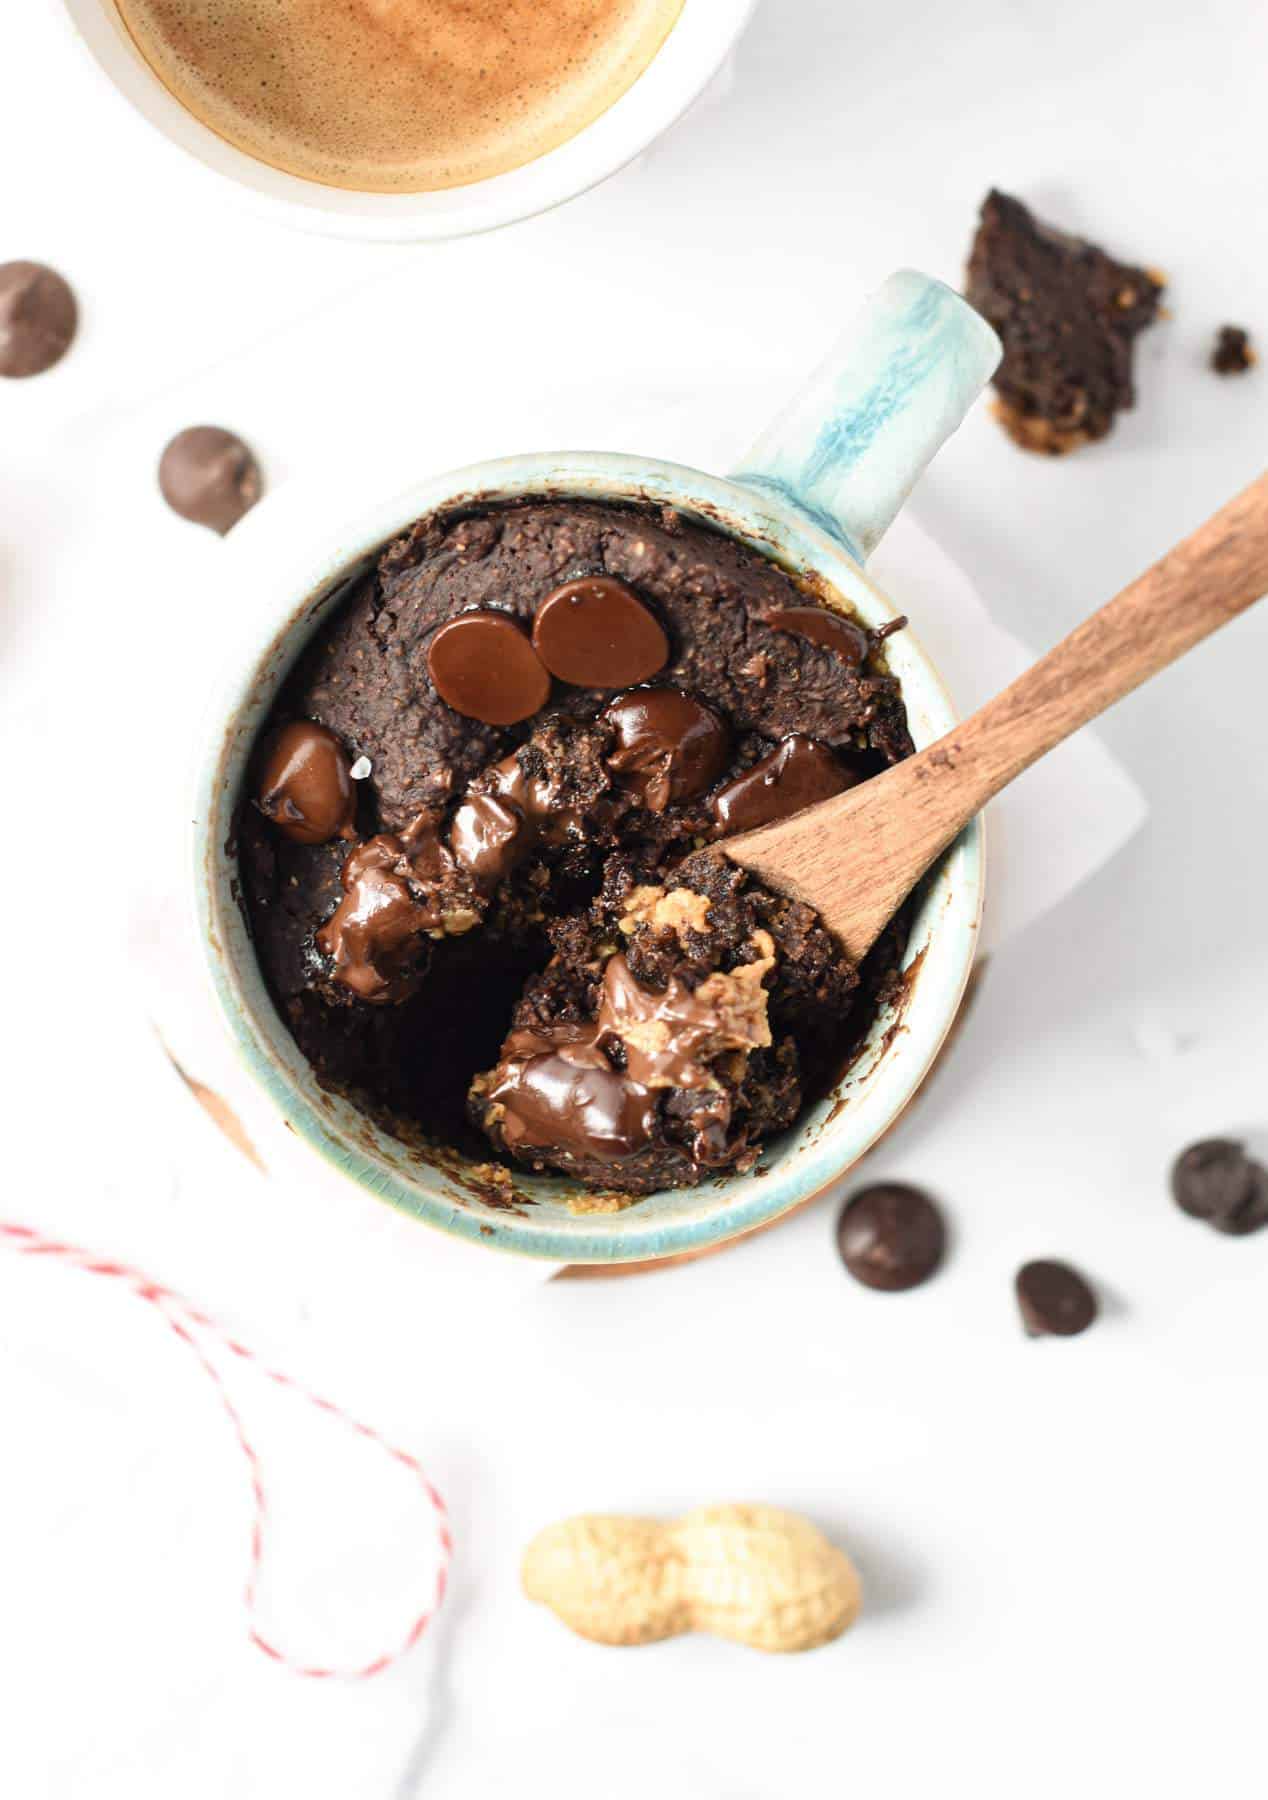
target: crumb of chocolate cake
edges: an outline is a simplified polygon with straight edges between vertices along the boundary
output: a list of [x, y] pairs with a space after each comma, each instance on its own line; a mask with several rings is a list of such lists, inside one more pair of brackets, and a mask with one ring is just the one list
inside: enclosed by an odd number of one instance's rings
[[1164, 285], [1157, 271], [1121, 263], [1094, 245], [1041, 223], [1021, 201], [993, 189], [983, 204], [967, 270], [966, 296], [999, 334], [1005, 354], [993, 382], [999, 396], [994, 411], [1011, 438], [1025, 450], [1058, 456], [1107, 436], [1119, 412], [1134, 406], [1133, 353], [1135, 338], [1158, 317]]
[[1210, 365], [1214, 371], [1222, 375], [1246, 373], [1257, 363], [1257, 354], [1250, 341], [1249, 333], [1243, 328], [1226, 325], [1219, 330], [1216, 342], [1210, 357]]

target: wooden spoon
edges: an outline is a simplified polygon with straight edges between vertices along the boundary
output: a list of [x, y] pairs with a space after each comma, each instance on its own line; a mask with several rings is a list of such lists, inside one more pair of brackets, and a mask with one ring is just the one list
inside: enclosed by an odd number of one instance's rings
[[916, 883], [981, 808], [1032, 763], [1268, 592], [1268, 478], [1267, 472], [1047, 654], [1005, 691], [930, 747], [849, 791], [766, 827], [728, 839], [719, 847], [776, 889], [812, 904], [855, 962], [863, 958]]

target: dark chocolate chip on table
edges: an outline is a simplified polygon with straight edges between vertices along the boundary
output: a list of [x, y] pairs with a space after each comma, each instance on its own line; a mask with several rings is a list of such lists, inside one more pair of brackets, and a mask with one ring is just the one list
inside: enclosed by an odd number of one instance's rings
[[1249, 1156], [1243, 1143], [1233, 1140], [1215, 1138], [1196, 1142], [1184, 1151], [1172, 1167], [1171, 1184], [1174, 1199], [1183, 1211], [1228, 1235], [1247, 1235], [1268, 1225], [1268, 1168]]
[[849, 1200], [839, 1215], [837, 1227], [838, 1248], [847, 1271], [866, 1286], [883, 1291], [903, 1291], [921, 1284], [933, 1274], [943, 1259], [946, 1243], [945, 1227], [939, 1209], [925, 1192], [903, 1183], [883, 1183], [863, 1189]]
[[616, 744], [605, 760], [614, 774], [650, 811], [661, 812], [672, 802], [681, 802], [704, 793], [723, 774], [730, 756], [731, 732], [712, 710], [693, 697], [671, 687], [634, 689], [610, 702], [599, 718], [612, 729]]
[[1098, 1309], [1095, 1295], [1085, 1279], [1069, 1265], [1054, 1260], [1035, 1260], [1024, 1265], [1017, 1275], [1015, 1285], [1017, 1299], [1026, 1333], [1031, 1336], [1074, 1336], [1086, 1330], [1095, 1320]]
[[286, 723], [270, 742], [261, 774], [258, 803], [261, 811], [281, 834], [301, 844], [320, 845], [337, 836], [352, 837], [356, 803], [349, 762], [339, 738], [326, 727], [307, 719]]
[[661, 670], [669, 659], [669, 641], [656, 616], [628, 586], [613, 577], [597, 576], [571, 580], [549, 593], [538, 607], [533, 624], [533, 644], [543, 663], [556, 677], [576, 687], [624, 688], [648, 681]]
[[262, 479], [254, 454], [242, 439], [220, 427], [195, 425], [180, 432], [168, 443], [161, 456], [158, 475], [160, 491], [167, 504], [183, 518], [225, 535], [261, 497]]
[[765, 623], [774, 629], [801, 636], [827, 649], [852, 666], [861, 666], [866, 659], [869, 646], [868, 634], [862, 627], [838, 613], [822, 607], [805, 606], [780, 609], [766, 616]]
[[508, 615], [490, 610], [472, 610], [451, 620], [434, 633], [427, 650], [428, 670], [437, 695], [456, 712], [490, 725], [503, 726], [518, 723], [540, 710], [550, 695], [550, 676], [521, 625]]
[[46, 371], [61, 359], [72, 342], [77, 326], [77, 305], [72, 290], [61, 275], [44, 265], [22, 259], [0, 264], [0, 376], [16, 379], [26, 378]]

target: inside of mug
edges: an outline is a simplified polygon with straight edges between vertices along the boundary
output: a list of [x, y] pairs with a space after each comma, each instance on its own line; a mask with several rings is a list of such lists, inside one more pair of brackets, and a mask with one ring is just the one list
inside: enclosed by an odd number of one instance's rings
[[[212, 836], [208, 882], [216, 975], [248, 1060], [296, 1130], [346, 1173], [401, 1208], [481, 1242], [566, 1261], [636, 1260], [696, 1248], [751, 1228], [809, 1198], [844, 1171], [893, 1122], [904, 1088], [917, 1085], [953, 1016], [966, 972], [961, 926], [965, 896], [977, 893], [981, 846], [974, 829], [945, 857], [916, 898], [897, 997], [879, 1009], [849, 1065], [829, 1092], [804, 1109], [794, 1127], [764, 1142], [754, 1169], [631, 1200], [594, 1194], [556, 1171], [538, 1175], [519, 1168], [491, 1179], [489, 1161], [468, 1158], [453, 1146], [430, 1144], [408, 1128], [388, 1129], [351, 1099], [322, 1085], [276, 1010], [256, 961], [238, 888], [232, 826], [254, 737], [290, 668], [389, 539], [340, 569], [303, 603], [260, 660], [250, 678], [249, 703], [239, 708], [221, 752], [217, 777], [221, 821]], [[789, 552], [789, 532], [768, 537], [754, 521], [707, 505], [696, 511], [678, 502], [685, 517], [745, 541], [802, 580], [812, 579], [819, 596], [876, 626], [894, 611], [859, 572], [848, 593]], [[910, 727], [918, 747], [948, 727], [936, 701], [906, 694]], [[647, 501], [649, 493], [571, 487], [564, 475], [548, 497]], [[507, 500], [505, 489], [483, 494], [463, 493], [463, 511]], [[889, 645], [890, 665], [902, 681], [905, 656], [901, 634]]]

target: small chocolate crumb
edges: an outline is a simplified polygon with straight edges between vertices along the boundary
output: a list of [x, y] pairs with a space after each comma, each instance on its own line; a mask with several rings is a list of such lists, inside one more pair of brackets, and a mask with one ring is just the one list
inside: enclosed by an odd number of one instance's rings
[[1015, 1284], [1017, 1299], [1026, 1333], [1033, 1337], [1048, 1335], [1073, 1336], [1085, 1331], [1095, 1320], [1098, 1308], [1094, 1293], [1082, 1275], [1068, 1265], [1057, 1261], [1037, 1260], [1024, 1265], [1017, 1275]]
[[45, 265], [23, 260], [0, 264], [0, 376], [17, 379], [38, 375], [55, 365], [69, 348], [77, 328], [77, 305], [73, 292], [60, 274]]
[[260, 470], [249, 447], [236, 435], [216, 426], [195, 426], [181, 431], [167, 445], [160, 460], [158, 476], [160, 490], [167, 504], [183, 518], [225, 535], [261, 497], [262, 485]]
[[1222, 375], [1245, 373], [1257, 362], [1257, 355], [1250, 342], [1249, 333], [1243, 328], [1226, 325], [1219, 330], [1215, 346], [1210, 357], [1210, 364], [1214, 371]]
[[1248, 1155], [1242, 1142], [1217, 1138], [1196, 1142], [1184, 1151], [1172, 1167], [1171, 1182], [1172, 1194], [1180, 1209], [1227, 1235], [1244, 1236], [1268, 1225], [1268, 1169]]
[[933, 1274], [943, 1259], [946, 1240], [945, 1226], [936, 1205], [923, 1191], [904, 1184], [884, 1183], [860, 1190], [843, 1208], [837, 1224], [838, 1249], [848, 1272], [863, 1284], [880, 1291], [903, 1291], [921, 1284]]

